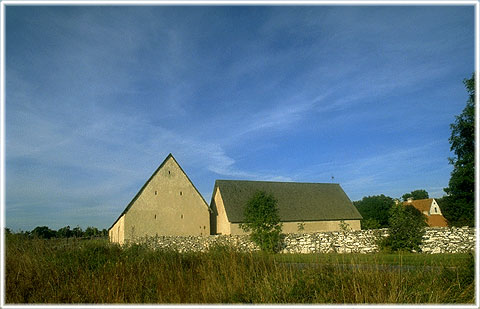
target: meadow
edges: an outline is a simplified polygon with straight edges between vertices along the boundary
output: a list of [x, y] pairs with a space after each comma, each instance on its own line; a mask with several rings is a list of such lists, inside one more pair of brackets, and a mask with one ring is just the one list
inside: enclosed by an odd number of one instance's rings
[[105, 239], [32, 239], [16, 235], [6, 235], [5, 282], [5, 301], [9, 304], [30, 303], [34, 304], [75, 303], [93, 303], [97, 304], [118, 303], [202, 303], [207, 304], [230, 303], [274, 304], [285, 303], [338, 304], [360, 303], [365, 304], [413, 304], [426, 303], [433, 304], [464, 303], [473, 304], [475, 300], [474, 259], [473, 254], [440, 254], [432, 255], [407, 253], [347, 254], [311, 254], [307, 255], [250, 253], [242, 253], [228, 247], [216, 247], [205, 253], [180, 253], [173, 251], [153, 250], [143, 245], [134, 245], [123, 247], [110, 243]]

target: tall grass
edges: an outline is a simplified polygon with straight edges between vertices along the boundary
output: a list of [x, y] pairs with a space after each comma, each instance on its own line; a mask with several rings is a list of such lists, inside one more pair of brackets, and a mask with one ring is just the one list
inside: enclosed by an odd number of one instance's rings
[[359, 267], [369, 256], [343, 255], [318, 256], [317, 264], [313, 258], [306, 262], [301, 257], [255, 253], [241, 253], [229, 248], [217, 247], [206, 253], [180, 253], [172, 251], [152, 250], [145, 246], [137, 245], [122, 248], [105, 240], [31, 240], [8, 235], [6, 245], [6, 303], [15, 303], [373, 303], [474, 303], [474, 274], [473, 257], [469, 259], [464, 255], [457, 259], [446, 259], [444, 263], [429, 263], [429, 256], [424, 256], [425, 262], [407, 270], [403, 267], [389, 267], [383, 260], [382, 255], [370, 255], [371, 267]]

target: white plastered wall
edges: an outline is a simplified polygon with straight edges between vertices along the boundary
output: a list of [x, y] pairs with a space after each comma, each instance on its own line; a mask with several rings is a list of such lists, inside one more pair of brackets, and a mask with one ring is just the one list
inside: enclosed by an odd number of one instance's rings
[[124, 235], [125, 229], [124, 230], [125, 225], [124, 223], [125, 215], [122, 215], [112, 228], [109, 231], [109, 238], [111, 242], [115, 242], [120, 244], [124, 244], [125, 239]]
[[[282, 222], [282, 233], [309, 233], [316, 232], [337, 231], [341, 231], [341, 225], [342, 221], [301, 221], [297, 222]], [[361, 230], [360, 220], [344, 220], [343, 222], [345, 223], [348, 230]], [[242, 235], [247, 234], [240, 228], [240, 224], [236, 223], [230, 223], [230, 231], [231, 235]], [[299, 228], [302, 224], [303, 229]]]
[[177, 235], [181, 236], [196, 235], [210, 235], [210, 222], [208, 206], [172, 157], [169, 157], [162, 167], [149, 182], [130, 208], [125, 215], [125, 240], [133, 240], [145, 237], [152, 237], [166, 235]]
[[442, 213], [438, 204], [435, 199], [433, 199], [430, 207], [429, 214], [430, 215], [436, 215], [434, 214], [442, 215]]
[[230, 235], [231, 233], [231, 225], [226, 214], [226, 213], [223, 201], [220, 190], [217, 188], [214, 196], [214, 200], [217, 213], [216, 220], [216, 233], [219, 234], [226, 235]]

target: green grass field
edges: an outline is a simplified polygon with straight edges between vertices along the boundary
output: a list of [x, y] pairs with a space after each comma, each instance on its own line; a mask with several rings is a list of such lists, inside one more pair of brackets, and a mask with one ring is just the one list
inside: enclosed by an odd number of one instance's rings
[[275, 256], [275, 261], [292, 262], [314, 263], [329, 264], [359, 264], [394, 265], [427, 266], [438, 267], [455, 267], [464, 265], [470, 258], [470, 254], [432, 254], [394, 253], [364, 254], [353, 253], [349, 254], [279, 254]]
[[[435, 304], [458, 303], [474, 304], [474, 265], [473, 256], [468, 254], [440, 254], [434, 255], [412, 254], [312, 254], [308, 255], [286, 254], [241, 253], [228, 248], [215, 248], [206, 253], [180, 253], [172, 251], [153, 250], [139, 245], [122, 248], [103, 239], [90, 240], [58, 239], [47, 240], [22, 238], [17, 235], [8, 235], [6, 242], [6, 304], [29, 303], [205, 303], [209, 304], [226, 303], [306, 303], [321, 304], [370, 303], [426, 303]], [[368, 264], [375, 267], [355, 267]], [[352, 264], [352, 267], [338, 267]]]

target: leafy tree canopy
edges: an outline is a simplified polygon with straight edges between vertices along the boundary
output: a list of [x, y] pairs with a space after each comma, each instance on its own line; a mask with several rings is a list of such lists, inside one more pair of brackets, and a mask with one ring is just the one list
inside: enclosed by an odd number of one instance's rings
[[382, 241], [381, 246], [389, 249], [393, 251], [405, 250], [409, 251], [414, 250], [419, 251], [422, 238], [425, 232], [425, 228], [427, 225], [425, 216], [417, 209], [410, 205], [397, 204], [392, 207], [390, 211], [389, 226], [389, 236]]
[[377, 219], [369, 218], [367, 219], [363, 219], [361, 222], [361, 229], [366, 229], [364, 230], [373, 229], [377, 229], [381, 228], [380, 224]]
[[84, 233], [81, 227], [77, 226], [74, 228], [73, 228], [72, 232], [74, 237], [83, 237], [84, 235]]
[[254, 195], [247, 203], [244, 210], [244, 218], [245, 222], [240, 227], [247, 232], [251, 232], [250, 235], [251, 239], [264, 251], [275, 252], [279, 248], [279, 244], [281, 237], [281, 227], [280, 218], [278, 213], [277, 202], [274, 196], [263, 191], [257, 191]]
[[35, 236], [39, 238], [44, 238], [48, 239], [52, 238], [56, 236], [56, 231], [52, 230], [51, 230], [46, 226], [39, 226], [35, 228], [34, 228], [31, 233]]
[[70, 226], [66, 226], [61, 228], [56, 233], [58, 238], [68, 238], [73, 236], [73, 232], [70, 228]]
[[402, 197], [403, 201], [407, 201], [410, 197], [411, 198], [414, 200], [427, 199], [429, 198], [429, 195], [427, 191], [422, 189], [418, 189], [420, 190], [415, 190], [409, 193], [404, 194]]
[[449, 163], [453, 165], [453, 169], [448, 187], [443, 190], [448, 194], [443, 200], [442, 212], [451, 226], [465, 225], [474, 226], [474, 220], [475, 182], [475, 78], [473, 74], [470, 79], [465, 79], [464, 82], [469, 96], [466, 105], [461, 114], [455, 117], [455, 121], [451, 126], [451, 135], [449, 139], [451, 146], [451, 150], [456, 155], [452, 158], [449, 158]]
[[383, 195], [371, 196], [363, 197], [361, 201], [356, 201], [353, 203], [357, 208], [363, 218], [362, 223], [362, 228], [366, 229], [371, 228], [381, 228], [388, 227], [389, 212], [391, 208], [394, 204], [394, 200], [390, 197], [386, 196], [382, 194]]
[[84, 233], [84, 235], [87, 237], [91, 237], [98, 236], [100, 235], [100, 231], [95, 227], [88, 226]]

